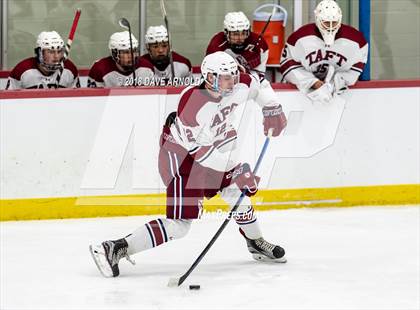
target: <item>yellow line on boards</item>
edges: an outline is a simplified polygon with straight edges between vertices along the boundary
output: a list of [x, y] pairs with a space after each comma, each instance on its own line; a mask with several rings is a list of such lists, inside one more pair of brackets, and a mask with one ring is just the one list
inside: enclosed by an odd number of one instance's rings
[[[149, 195], [132, 195], [110, 196], [52, 198], [14, 199], [0, 200], [0, 221], [73, 218], [102, 217], [165, 214], [166, 198], [164, 194], [153, 194]], [[400, 185], [363, 186], [357, 187], [320, 188], [300, 189], [266, 190], [260, 190], [256, 196], [252, 198], [255, 209], [260, 211], [307, 207], [344, 207], [364, 205], [393, 205], [420, 204], [420, 184], [405, 184]], [[205, 210], [211, 212], [220, 209], [227, 210], [227, 206], [221, 198], [218, 196], [204, 202]]]

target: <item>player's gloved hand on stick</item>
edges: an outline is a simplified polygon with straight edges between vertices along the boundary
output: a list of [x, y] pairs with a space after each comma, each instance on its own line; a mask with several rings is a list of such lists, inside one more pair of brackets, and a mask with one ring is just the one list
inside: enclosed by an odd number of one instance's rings
[[246, 50], [241, 54], [244, 59], [245, 59], [247, 63], [250, 68], [254, 68], [261, 64], [261, 57], [260, 53], [254, 52], [252, 52], [248, 50]]
[[282, 109], [282, 106], [279, 104], [278, 106], [270, 107], [264, 107], [262, 110], [264, 118], [263, 125], [264, 123], [264, 133], [267, 137], [270, 128], [272, 128], [272, 136], [275, 137], [280, 135], [281, 131], [285, 128], [287, 124], [287, 120], [285, 115]]
[[239, 55], [234, 55], [237, 60], [238, 64], [249, 70], [258, 66], [261, 62], [261, 57], [259, 53], [257, 53], [249, 51], [244, 51], [243, 53]]
[[250, 168], [249, 163], [243, 163], [245, 164], [240, 164], [235, 167], [232, 172], [228, 174], [227, 178], [232, 178], [232, 183], [236, 183], [236, 184], [241, 191], [245, 189], [247, 190], [246, 196], [251, 196], [255, 195], [258, 190], [258, 184], [260, 180], [260, 177], [254, 175]]

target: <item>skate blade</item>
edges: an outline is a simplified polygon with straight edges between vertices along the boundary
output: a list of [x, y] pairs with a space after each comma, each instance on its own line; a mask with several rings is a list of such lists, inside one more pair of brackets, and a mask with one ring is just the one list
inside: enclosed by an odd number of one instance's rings
[[282, 257], [277, 259], [270, 258], [264, 255], [257, 253], [255, 253], [251, 256], [257, 261], [267, 262], [280, 263], [286, 263], [287, 261], [286, 257]]
[[113, 277], [113, 273], [111, 268], [106, 258], [104, 249], [102, 245], [90, 245], [89, 248], [92, 257], [98, 269], [103, 276], [107, 278]]

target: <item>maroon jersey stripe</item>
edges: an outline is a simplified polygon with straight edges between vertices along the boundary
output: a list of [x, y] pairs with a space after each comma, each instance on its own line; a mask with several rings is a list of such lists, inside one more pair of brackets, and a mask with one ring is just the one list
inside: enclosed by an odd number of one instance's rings
[[149, 223], [149, 224], [152, 229], [152, 231], [154, 235], [156, 242], [156, 247], [164, 242], [164, 239], [159, 225], [157, 221], [155, 220], [154, 220]]
[[279, 71], [284, 75], [285, 72], [290, 68], [294, 66], [301, 66], [301, 63], [296, 61], [292, 59], [291, 59], [287, 61], [282, 65], [280, 66]]
[[361, 62], [354, 64], [353, 67], [363, 70], [365, 65], [365, 63]]

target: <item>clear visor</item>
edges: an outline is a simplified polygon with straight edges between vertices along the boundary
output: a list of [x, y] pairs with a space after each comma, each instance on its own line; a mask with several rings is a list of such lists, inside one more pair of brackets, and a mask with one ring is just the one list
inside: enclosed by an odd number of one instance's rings
[[[213, 91], [220, 93], [221, 97], [227, 96], [231, 94], [233, 90], [233, 88], [239, 81], [239, 72], [237, 71], [233, 73], [228, 73], [220, 74], [216, 77], [215, 77], [213, 81], [212, 86]], [[211, 82], [207, 80], [207, 82], [211, 84]]]

